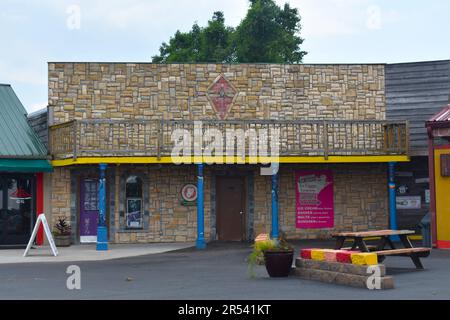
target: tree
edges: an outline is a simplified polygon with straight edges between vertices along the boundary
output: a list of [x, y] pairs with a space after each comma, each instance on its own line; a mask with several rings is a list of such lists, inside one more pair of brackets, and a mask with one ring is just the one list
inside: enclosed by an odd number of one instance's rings
[[152, 61], [155, 63], [187, 62], [195, 62], [199, 61], [200, 54], [201, 32], [201, 28], [195, 23], [193, 26], [191, 31], [187, 33], [183, 33], [178, 30], [173, 37], [171, 37], [168, 44], [163, 42], [159, 50], [161, 55], [152, 56]]
[[215, 62], [219, 63], [226, 62], [231, 62], [232, 51], [231, 36], [235, 29], [225, 26], [225, 21], [223, 12], [214, 12], [212, 19], [208, 21], [207, 27], [201, 29], [196, 22], [188, 33], [184, 33], [177, 31], [174, 36], [169, 39], [169, 44], [163, 43], [159, 49], [160, 54], [152, 57], [152, 62], [157, 63], [184, 62], [190, 63], [197, 62]]
[[236, 57], [239, 62], [262, 62], [285, 63], [300, 63], [306, 52], [300, 50], [300, 46], [304, 40], [298, 36], [300, 29], [300, 17], [296, 8], [290, 8], [289, 4], [285, 4], [283, 10], [279, 7], [271, 0], [251, 0], [251, 5], [249, 11], [236, 30]]
[[212, 19], [208, 21], [208, 26], [203, 30], [202, 35], [201, 52], [199, 62], [232, 62], [232, 52], [233, 50], [231, 40], [234, 29], [230, 27], [226, 27], [223, 12], [214, 12]]
[[250, 0], [250, 7], [245, 17], [236, 29], [225, 26], [225, 18], [221, 11], [214, 12], [213, 17], [204, 28], [194, 24], [191, 31], [184, 33], [177, 31], [174, 36], [170, 38], [169, 43], [163, 43], [159, 49], [160, 54], [152, 57], [152, 61], [156, 63], [184, 62], [188, 63], [199, 62], [213, 62], [217, 63], [240, 62], [293, 63], [300, 63], [306, 52], [299, 49], [304, 40], [299, 36], [301, 28], [300, 22], [301, 18], [296, 8], [292, 8], [286, 3], [282, 9], [276, 5], [273, 0]]

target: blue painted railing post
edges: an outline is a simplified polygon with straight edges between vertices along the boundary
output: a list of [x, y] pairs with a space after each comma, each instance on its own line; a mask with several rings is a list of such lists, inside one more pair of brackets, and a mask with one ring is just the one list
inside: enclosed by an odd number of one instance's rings
[[[395, 167], [396, 163], [394, 162], [389, 162], [388, 165], [388, 176], [389, 198], [389, 211], [390, 229], [396, 230], [398, 229], [397, 222], [396, 198], [396, 194], [395, 173]], [[394, 241], [400, 241], [399, 237], [397, 236], [391, 236], [391, 240]]]
[[108, 250], [108, 243], [106, 221], [106, 192], [105, 175], [107, 164], [100, 164], [99, 167], [100, 171], [99, 188], [99, 214], [97, 230], [97, 243], [96, 250], [103, 251]]
[[197, 164], [197, 193], [198, 191], [197, 200], [197, 232], [196, 249], [206, 249], [206, 244], [204, 236], [204, 179], [203, 174], [204, 164], [200, 163], [201, 164]]
[[272, 222], [272, 227], [271, 236], [274, 240], [275, 239], [279, 237], [278, 215], [278, 172], [273, 172], [271, 176], [272, 182], [271, 194]]

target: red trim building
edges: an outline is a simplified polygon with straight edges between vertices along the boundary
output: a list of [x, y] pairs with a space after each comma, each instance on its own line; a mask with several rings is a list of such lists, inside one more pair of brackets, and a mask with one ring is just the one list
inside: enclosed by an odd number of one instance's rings
[[450, 104], [432, 117], [426, 124], [428, 134], [429, 162], [430, 190], [430, 211], [432, 219], [432, 239], [433, 245], [439, 248], [450, 248], [450, 197], [448, 196], [450, 191]]
[[[44, 213], [44, 172], [49, 172], [53, 170], [49, 161], [46, 147], [28, 121], [26, 111], [10, 85], [0, 84], [0, 209], [0, 246], [24, 246], [29, 240], [37, 215]], [[43, 231], [40, 229], [35, 242], [39, 245], [43, 244]]]

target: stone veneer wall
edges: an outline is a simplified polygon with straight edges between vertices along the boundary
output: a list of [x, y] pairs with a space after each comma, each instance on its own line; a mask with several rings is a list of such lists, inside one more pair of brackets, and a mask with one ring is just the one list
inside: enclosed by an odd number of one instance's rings
[[55, 167], [54, 172], [50, 174], [51, 184], [51, 219], [49, 219], [50, 228], [53, 229], [53, 226], [56, 222], [58, 217], [65, 217], [69, 223], [71, 220], [71, 183], [70, 170], [64, 167]]
[[[279, 188], [279, 220], [280, 230], [285, 232], [289, 239], [302, 239], [329, 238], [331, 233], [337, 231], [358, 231], [370, 229], [383, 229], [388, 227], [387, 181], [385, 164], [363, 164], [295, 165], [281, 165]], [[115, 181], [107, 182], [108, 188], [115, 188], [120, 191], [116, 184], [125, 172], [145, 176], [149, 179], [143, 186], [148, 189], [149, 198], [147, 206], [149, 212], [146, 229], [141, 231], [124, 230], [120, 211], [124, 209], [119, 205], [109, 206], [114, 222], [115, 232], [110, 239], [118, 243], [132, 243], [186, 241], [196, 241], [196, 206], [181, 206], [180, 190], [185, 183], [196, 182], [196, 173], [195, 166], [176, 166], [172, 165], [154, 166], [120, 166], [116, 167], [110, 166], [108, 170], [115, 170]], [[333, 169], [334, 188], [335, 229], [295, 229], [295, 185], [294, 170], [305, 169]], [[254, 187], [253, 236], [263, 232], [269, 233], [271, 228], [271, 177], [259, 175], [259, 168], [253, 167]], [[61, 215], [70, 217], [70, 168], [55, 168], [52, 178], [53, 182], [52, 209], [53, 219]], [[214, 168], [206, 166], [205, 171], [205, 239], [211, 239], [211, 179]], [[120, 201], [116, 192], [108, 192], [116, 197], [108, 200]]]
[[[332, 232], [349, 231], [362, 231], [372, 229], [386, 229], [388, 225], [387, 181], [386, 164], [372, 164], [295, 165], [281, 165], [279, 183], [279, 222], [280, 230], [285, 232], [288, 238], [314, 239], [319, 238], [330, 238]], [[295, 184], [295, 177], [294, 170], [332, 169], [334, 181], [334, 203], [335, 225], [334, 229], [296, 229], [295, 224], [296, 205]], [[271, 218], [270, 214], [271, 206], [271, 184], [270, 177], [255, 175], [255, 234], [264, 232], [269, 233], [271, 229]]]
[[[76, 119], [218, 119], [205, 93], [218, 75], [223, 74], [239, 92], [227, 119], [305, 119], [385, 120], [384, 65], [315, 65], [241, 64], [172, 64], [164, 65], [144, 63], [49, 63], [49, 123], [54, 124]], [[196, 206], [184, 207], [179, 204], [179, 190], [185, 182], [195, 182], [195, 167], [155, 166], [141, 166], [135, 168], [149, 176], [148, 232], [121, 232], [120, 227], [120, 206], [114, 205], [115, 242], [194, 241], [196, 236]], [[344, 165], [329, 165], [335, 172], [335, 196], [336, 230], [357, 230], [387, 226], [387, 200], [385, 165], [348, 164]], [[280, 226], [291, 237], [310, 238], [328, 236], [329, 230], [295, 230], [295, 200], [293, 167], [305, 169], [306, 165], [282, 166], [280, 181]], [[259, 176], [259, 172], [255, 168], [254, 181], [254, 234], [270, 230], [270, 177]], [[64, 215], [70, 218], [71, 206], [75, 206], [76, 199], [70, 199], [70, 168], [55, 168], [52, 178], [52, 216]], [[210, 239], [210, 167], [205, 170], [205, 237]], [[115, 176], [114, 189], [120, 191], [121, 170], [130, 166], [121, 166]], [[312, 165], [307, 168], [324, 168], [324, 165]]]
[[[185, 183], [196, 183], [196, 166], [124, 166], [109, 166], [107, 178], [107, 206], [108, 214], [115, 220], [109, 223], [110, 232], [114, 229], [114, 234], [110, 235], [110, 239], [118, 243], [137, 242], [150, 242], [195, 241], [197, 224], [196, 219], [196, 206], [185, 206], [181, 205], [180, 191]], [[77, 221], [79, 217], [78, 206], [79, 196], [71, 193], [71, 170], [94, 172], [99, 168], [92, 166], [81, 167], [56, 167], [51, 176], [52, 184], [51, 211], [52, 227], [58, 217], [63, 216], [75, 226], [72, 232], [77, 234]], [[143, 217], [147, 220], [145, 230], [125, 230], [124, 225], [124, 205], [121, 195], [124, 191], [117, 187], [121, 179], [127, 173], [147, 178], [143, 185], [147, 190], [149, 197], [149, 202], [145, 204], [144, 209], [148, 209], [149, 215]], [[210, 198], [205, 196], [205, 238], [210, 239]], [[210, 178], [205, 178], [205, 195], [210, 193]], [[73, 175], [75, 189], [78, 190], [79, 179], [78, 175]], [[209, 170], [205, 169], [205, 176], [209, 176]], [[113, 170], [114, 175], [110, 175]]]
[[385, 73], [384, 65], [362, 65], [358, 64], [342, 65], [310, 65], [306, 64], [292, 65], [268, 64], [161, 64], [139, 63], [48, 63], [48, 92], [51, 115], [50, 123], [54, 124], [76, 119], [216, 119], [217, 115], [207, 99], [206, 91], [218, 75], [223, 74], [237, 90], [238, 94], [227, 119], [316, 119], [381, 120], [385, 119], [385, 95], [384, 91]]
[[[116, 220], [116, 230], [115, 241], [119, 243], [136, 242], [170, 242], [175, 241], [180, 242], [195, 241], [197, 233], [197, 217], [196, 206], [182, 206], [180, 192], [184, 184], [189, 183], [196, 183], [196, 166], [139, 166], [135, 167], [125, 166], [122, 167], [117, 167], [121, 176], [124, 171], [130, 174], [144, 174], [148, 179], [148, 183], [143, 186], [148, 188], [149, 196], [149, 218], [147, 230], [137, 231], [124, 230], [124, 221], [119, 221], [119, 215], [115, 214]], [[208, 197], [205, 197], [205, 238], [210, 239], [210, 202]], [[208, 194], [210, 189], [210, 179], [205, 179], [205, 194]], [[208, 170], [204, 174], [209, 175]]]

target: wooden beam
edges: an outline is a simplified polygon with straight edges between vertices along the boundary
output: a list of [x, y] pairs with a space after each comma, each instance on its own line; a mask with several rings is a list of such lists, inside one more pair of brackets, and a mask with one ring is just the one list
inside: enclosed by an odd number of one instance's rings
[[[65, 159], [58, 159], [52, 160], [52, 165], [55, 167], [75, 165], [96, 164], [102, 163], [113, 164], [171, 164], [175, 163], [194, 164], [199, 162], [208, 163], [227, 164], [224, 157], [159, 157], [155, 156], [145, 157], [134, 157], [127, 156], [123, 157], [79, 157], [75, 159], [71, 158]], [[233, 157], [233, 162], [228, 164], [244, 163], [247, 164], [258, 164], [274, 162], [281, 163], [370, 163], [399, 162], [405, 162], [410, 161], [409, 157], [400, 155], [380, 155], [378, 156], [330, 156], [326, 159], [321, 156], [291, 156], [269, 157], [246, 157], [245, 162], [238, 157]]]

